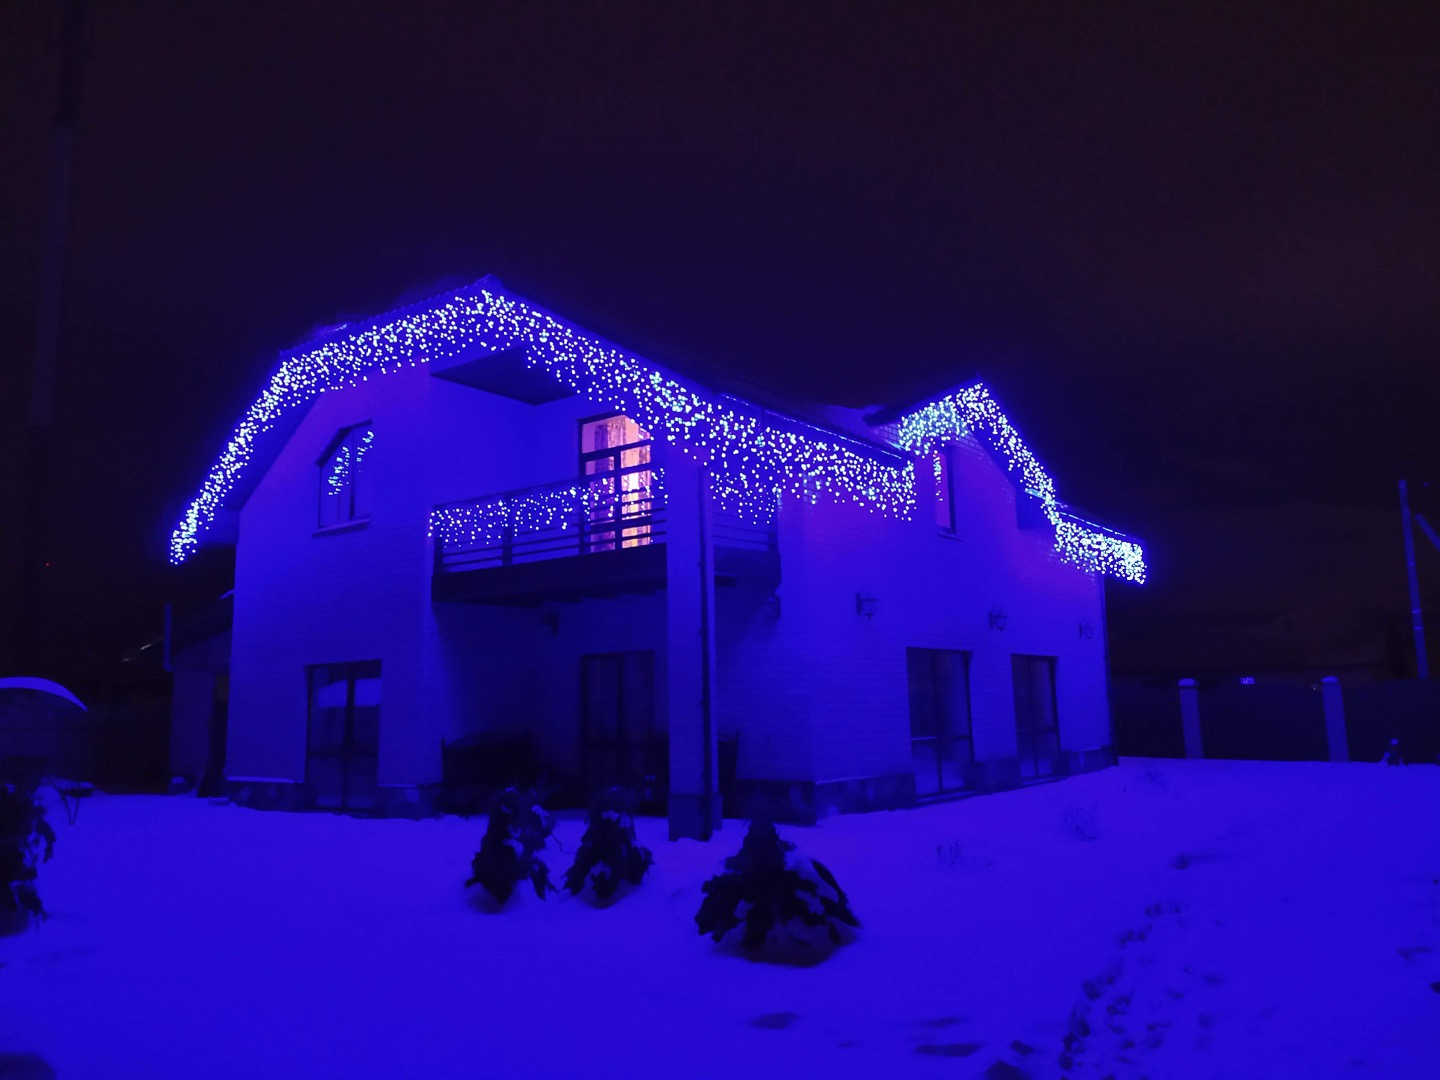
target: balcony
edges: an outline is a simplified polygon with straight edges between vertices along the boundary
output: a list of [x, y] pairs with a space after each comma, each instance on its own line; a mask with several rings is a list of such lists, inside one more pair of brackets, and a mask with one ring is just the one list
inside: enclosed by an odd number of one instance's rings
[[[489, 495], [436, 507], [431, 522], [435, 560], [431, 594], [437, 600], [516, 605], [658, 591], [666, 585], [664, 541], [670, 523], [660, 470], [646, 467]], [[716, 586], [751, 580], [774, 584], [779, 582], [779, 559], [774, 525], [755, 525], [718, 509], [711, 518]]]

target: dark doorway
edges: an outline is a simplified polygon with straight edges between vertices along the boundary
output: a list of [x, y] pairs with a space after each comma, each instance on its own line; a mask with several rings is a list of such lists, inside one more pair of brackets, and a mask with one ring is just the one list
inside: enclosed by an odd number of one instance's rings
[[655, 726], [654, 659], [653, 651], [634, 651], [581, 656], [581, 685], [582, 707], [581, 730], [583, 779], [588, 792], [620, 785], [638, 789], [644, 787], [654, 749], [663, 742]]
[[907, 648], [906, 653], [913, 771], [915, 776], [917, 797], [923, 797], [961, 790], [968, 786], [973, 764], [973, 755], [968, 676], [969, 654], [963, 651]]
[[1058, 722], [1055, 687], [1055, 659], [1051, 657], [1014, 655], [1012, 661], [1018, 754], [1022, 779], [1031, 779], [1056, 773], [1059, 758]]
[[379, 717], [381, 698], [380, 661], [315, 666], [309, 669], [310, 686], [307, 779], [317, 808], [351, 811], [369, 811], [375, 809], [378, 772]]

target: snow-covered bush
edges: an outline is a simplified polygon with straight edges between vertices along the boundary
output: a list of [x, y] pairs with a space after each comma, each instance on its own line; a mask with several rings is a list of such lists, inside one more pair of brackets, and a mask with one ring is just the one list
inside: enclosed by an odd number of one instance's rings
[[1099, 837], [1098, 816], [1098, 807], [1095, 803], [1085, 804], [1069, 804], [1062, 813], [1062, 829], [1072, 838], [1083, 841], [1093, 841]]
[[598, 900], [605, 901], [613, 897], [622, 882], [637, 886], [653, 862], [652, 853], [637, 842], [633, 819], [635, 799], [629, 792], [619, 788], [613, 788], [596, 795], [589, 810], [586, 829], [573, 864], [565, 876], [565, 887], [573, 894], [580, 894], [589, 884]]
[[795, 844], [783, 841], [772, 824], [757, 821], [750, 826], [739, 852], [724, 861], [725, 871], [703, 883], [705, 898], [696, 917], [699, 932], [721, 943], [731, 931], [741, 926], [740, 946], [753, 951], [768, 945], [792, 944], [809, 947], [848, 941], [848, 928], [858, 927], [860, 923], [850, 908], [848, 898], [825, 865], [795, 854]]
[[553, 819], [539, 804], [539, 796], [532, 790], [511, 787], [495, 795], [489, 807], [489, 821], [479, 850], [472, 860], [472, 873], [465, 886], [479, 884], [499, 903], [503, 904], [521, 881], [530, 880], [541, 899], [551, 887], [548, 867], [539, 854], [553, 830]]
[[45, 808], [36, 795], [37, 786], [33, 779], [15, 775], [0, 778], [0, 914], [20, 913], [32, 919], [45, 918], [45, 913], [35, 885], [39, 864], [52, 857], [56, 835], [46, 818]]

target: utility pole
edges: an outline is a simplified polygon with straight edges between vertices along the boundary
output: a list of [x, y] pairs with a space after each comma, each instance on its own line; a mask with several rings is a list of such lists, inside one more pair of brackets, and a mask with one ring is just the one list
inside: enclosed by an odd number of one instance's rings
[[62, 0], [60, 54], [56, 113], [51, 131], [48, 202], [43, 247], [27, 429], [20, 568], [17, 654], [27, 674], [39, 674], [34, 669], [43, 653], [46, 555], [49, 538], [52, 432], [66, 272], [71, 181], [78, 111], [83, 28], [81, 0]]
[[1420, 679], [1428, 679], [1428, 661], [1424, 637], [1423, 612], [1416, 568], [1412, 518], [1406, 481], [1402, 479], [1399, 483], [1399, 489], [1412, 621], [1412, 626], [1417, 662], [1417, 674]]

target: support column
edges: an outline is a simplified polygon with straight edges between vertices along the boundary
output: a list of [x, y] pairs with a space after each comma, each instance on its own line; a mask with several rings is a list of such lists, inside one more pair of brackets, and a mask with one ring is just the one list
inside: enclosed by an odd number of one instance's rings
[[716, 667], [714, 573], [709, 470], [673, 450], [665, 467], [666, 507], [665, 535], [667, 631], [667, 692], [670, 757], [669, 837], [708, 840], [723, 824], [719, 789], [715, 717]]
[[1198, 697], [1198, 686], [1194, 679], [1184, 678], [1179, 683], [1182, 729], [1186, 759], [1204, 758]]
[[1321, 681], [1322, 699], [1326, 733], [1329, 751], [1329, 760], [1333, 762], [1345, 762], [1349, 760], [1342, 687], [1336, 676], [1326, 676]]

